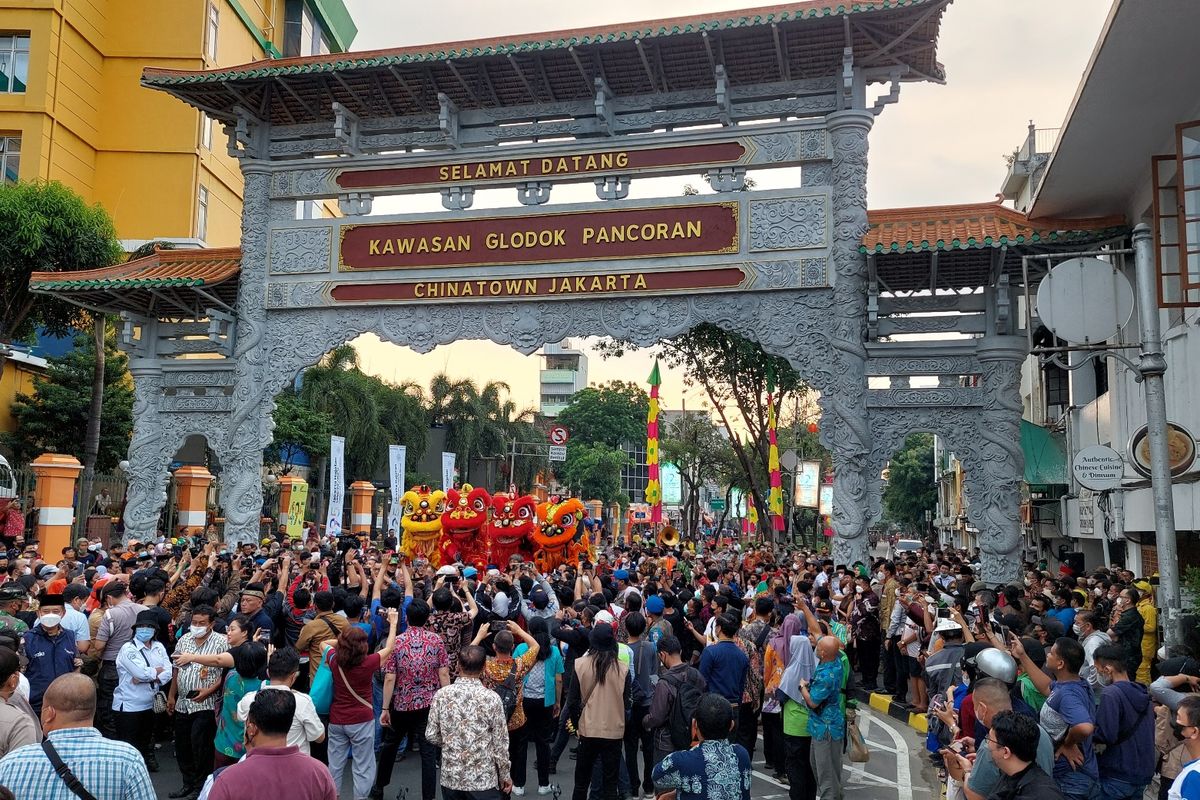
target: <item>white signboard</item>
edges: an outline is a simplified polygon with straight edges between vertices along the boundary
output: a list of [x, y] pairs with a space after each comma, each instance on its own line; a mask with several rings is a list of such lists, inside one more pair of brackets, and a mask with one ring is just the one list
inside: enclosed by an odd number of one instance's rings
[[452, 452], [442, 452], [442, 489], [445, 491], [455, 486], [455, 472], [456, 454]]
[[680, 471], [676, 465], [668, 462], [662, 464], [660, 475], [660, 479], [662, 491], [662, 500], [664, 505], [673, 506], [678, 506], [682, 504], [682, 483]]
[[389, 467], [391, 500], [388, 518], [388, 530], [400, 532], [400, 502], [405, 489], [406, 451], [406, 446], [400, 445], [389, 445]]
[[340, 535], [342, 529], [342, 520], [344, 508], [345, 477], [344, 470], [344, 456], [345, 438], [340, 436], [331, 436], [329, 478], [329, 500], [326, 524], [326, 534], [332, 536]]
[[1075, 455], [1072, 464], [1073, 477], [1083, 486], [1094, 491], [1106, 491], [1120, 487], [1124, 471], [1124, 463], [1119, 453], [1110, 447], [1099, 445], [1085, 447]]
[[806, 461], [798, 464], [795, 475], [794, 498], [796, 507], [815, 508], [819, 506], [820, 479], [820, 462], [812, 461]]
[[833, 502], [834, 496], [832, 484], [825, 484], [820, 487], [819, 498], [819, 513], [823, 515], [832, 515], [833, 511]]
[[564, 446], [551, 445], [548, 449], [549, 450], [548, 457], [549, 461], [565, 461], [567, 457], [567, 448]]

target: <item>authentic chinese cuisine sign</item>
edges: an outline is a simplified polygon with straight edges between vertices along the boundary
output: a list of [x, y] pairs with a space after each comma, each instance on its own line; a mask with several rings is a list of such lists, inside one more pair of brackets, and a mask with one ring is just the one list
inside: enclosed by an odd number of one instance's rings
[[344, 226], [342, 230], [340, 269], [346, 271], [554, 263], [694, 255], [719, 255], [739, 252], [738, 203], [732, 202], [717, 203], [526, 215]]

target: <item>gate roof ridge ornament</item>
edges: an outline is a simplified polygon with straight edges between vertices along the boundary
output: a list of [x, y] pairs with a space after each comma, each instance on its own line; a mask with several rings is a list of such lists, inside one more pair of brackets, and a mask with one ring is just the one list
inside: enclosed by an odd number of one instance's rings
[[[944, 69], [935, 56], [942, 13], [951, 0], [875, 0], [852, 3], [836, 0], [806, 0], [778, 5], [606, 26], [367, 51], [267, 60], [201, 71], [146, 67], [141, 78], [143, 86], [163, 90], [225, 122], [233, 122], [232, 105], [263, 102], [264, 114], [272, 123], [330, 121], [333, 116], [328, 94], [363, 118], [381, 115], [381, 108], [396, 108], [396, 113], [435, 112], [438, 85], [463, 109], [505, 107], [529, 102], [527, 87], [486, 72], [488, 66], [504, 62], [507, 73], [513, 72], [510, 59], [531, 60], [557, 100], [595, 98], [594, 83], [580, 78], [579, 67], [592, 68], [596, 51], [604, 52], [605, 68], [614, 96], [636, 93], [645, 82], [643, 57], [628, 42], [652, 44], [670, 38], [672, 46], [666, 60], [677, 65], [708, 60], [704, 35], [716, 35], [725, 42], [724, 60], [732, 87], [762, 82], [764, 74], [788, 81], [835, 74], [845, 47], [844, 27], [848, 21], [857, 60], [868, 59], [875, 50], [889, 61], [888, 72], [868, 73], [869, 81], [890, 80], [890, 73], [903, 73], [903, 80], [944, 81]], [[672, 89], [713, 89], [715, 79], [711, 72], [680, 69], [670, 75]], [[479, 69], [492, 81], [495, 97], [473, 97], [454, 73], [470, 76]], [[871, 34], [859, 31], [854, 23], [865, 16], [873, 21]], [[272, 82], [282, 84], [287, 91], [264, 94]], [[331, 72], [340, 76], [336, 85], [325, 82]]]

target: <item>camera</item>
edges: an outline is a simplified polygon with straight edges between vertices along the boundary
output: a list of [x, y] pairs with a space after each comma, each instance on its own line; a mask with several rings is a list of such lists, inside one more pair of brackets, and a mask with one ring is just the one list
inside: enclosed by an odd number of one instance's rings
[[942, 619], [947, 619], [951, 616], [949, 608], [937, 608], [937, 618]]
[[502, 620], [494, 620], [489, 623], [489, 634], [493, 635], [500, 632], [508, 629], [508, 625], [506, 621]]

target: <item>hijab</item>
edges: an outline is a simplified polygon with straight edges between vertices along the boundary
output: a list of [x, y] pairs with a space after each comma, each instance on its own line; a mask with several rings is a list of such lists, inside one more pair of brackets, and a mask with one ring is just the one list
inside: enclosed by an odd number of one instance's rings
[[773, 638], [770, 643], [774, 648], [785, 666], [790, 666], [791, 654], [791, 639], [801, 633], [801, 620], [798, 614], [790, 614], [783, 619], [778, 635]]
[[792, 638], [790, 645], [791, 660], [782, 677], [779, 689], [789, 699], [801, 704], [806, 703], [799, 688], [799, 684], [801, 680], [811, 681], [815, 673], [816, 665], [816, 657], [811, 643], [807, 636], [797, 635]]

